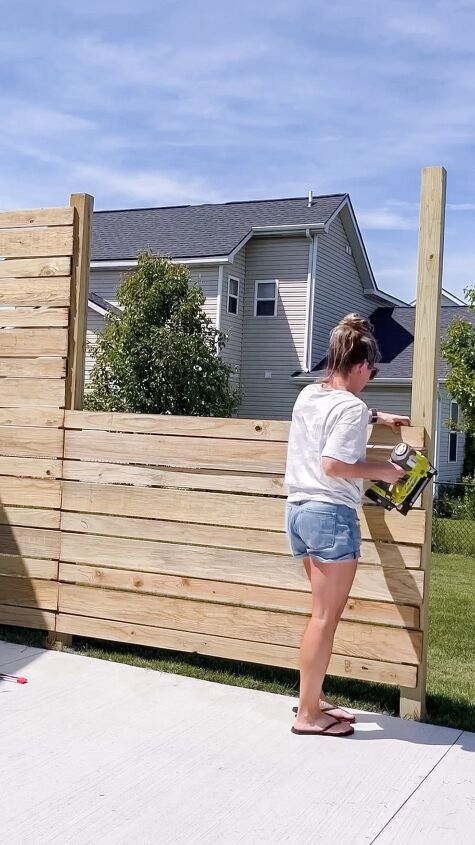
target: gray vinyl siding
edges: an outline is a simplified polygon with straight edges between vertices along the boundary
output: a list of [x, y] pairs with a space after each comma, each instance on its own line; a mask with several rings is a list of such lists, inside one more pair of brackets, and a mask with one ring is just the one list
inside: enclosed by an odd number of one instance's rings
[[[301, 237], [254, 238], [246, 245], [246, 263], [241, 373], [241, 386], [242, 400], [237, 416], [249, 418], [290, 419], [293, 405], [298, 394], [298, 389], [291, 381], [292, 372], [301, 369], [304, 363], [304, 346], [309, 240]], [[271, 280], [278, 279], [278, 292], [277, 315], [273, 317], [254, 317], [255, 280]], [[265, 371], [271, 372], [271, 378], [264, 378]]]
[[436, 480], [439, 482], [447, 482], [456, 483], [461, 480], [464, 460], [465, 438], [464, 434], [457, 434], [457, 460], [454, 462], [449, 462], [449, 438], [450, 432], [446, 424], [450, 417], [450, 408], [451, 398], [446, 389], [441, 386], [440, 391], [439, 433], [438, 450], [438, 475]]
[[410, 416], [411, 404], [411, 388], [409, 385], [400, 387], [370, 386], [363, 390], [361, 397], [369, 407], [375, 408], [381, 411], [408, 416]]
[[103, 330], [105, 323], [105, 318], [92, 309], [88, 307], [87, 316], [87, 329], [86, 338], [87, 344], [85, 360], [85, 382], [86, 390], [89, 381], [90, 375], [94, 362], [94, 353], [89, 349], [90, 345], [95, 346], [98, 334]]
[[353, 256], [344, 251], [348, 242], [345, 231], [339, 216], [330, 225], [328, 233], [318, 235], [317, 257], [316, 261], [312, 348], [312, 365], [316, 364], [326, 355], [330, 332], [343, 316], [350, 312], [356, 312], [365, 317], [369, 316], [379, 304], [368, 295], [364, 294], [361, 280]]
[[[242, 351], [243, 321], [244, 287], [246, 262], [246, 246], [235, 256], [234, 262], [223, 266], [223, 280], [221, 310], [221, 329], [227, 336], [226, 344], [222, 352], [222, 359], [232, 367], [235, 373], [240, 374]], [[239, 290], [238, 311], [236, 315], [228, 312], [228, 282], [229, 276], [239, 279]]]

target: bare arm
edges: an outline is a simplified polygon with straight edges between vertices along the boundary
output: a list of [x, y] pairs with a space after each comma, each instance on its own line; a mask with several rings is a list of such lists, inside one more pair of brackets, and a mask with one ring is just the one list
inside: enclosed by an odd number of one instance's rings
[[347, 463], [334, 458], [326, 457], [322, 457], [321, 462], [322, 468], [325, 474], [331, 477], [368, 479], [369, 480], [380, 480], [392, 483], [404, 477], [405, 471], [388, 461], [384, 462], [376, 462], [358, 461], [354, 463]]

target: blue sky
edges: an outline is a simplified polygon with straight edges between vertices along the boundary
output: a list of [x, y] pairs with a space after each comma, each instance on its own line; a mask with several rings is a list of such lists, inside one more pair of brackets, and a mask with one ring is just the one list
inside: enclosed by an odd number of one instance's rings
[[237, 0], [231, 3], [204, 0], [83, 0], [79, 3], [24, 0], [20, 3], [3, 3], [0, 39], [1, 106], [0, 157], [0, 209], [67, 204], [70, 192], [92, 192], [97, 209], [240, 200], [342, 192], [350, 194], [378, 284], [390, 293], [410, 300], [415, 292], [420, 167], [443, 164], [448, 172], [444, 285], [460, 297], [475, 277], [475, 2], [471, 0], [391, 0], [352, 0], [285, 0]]

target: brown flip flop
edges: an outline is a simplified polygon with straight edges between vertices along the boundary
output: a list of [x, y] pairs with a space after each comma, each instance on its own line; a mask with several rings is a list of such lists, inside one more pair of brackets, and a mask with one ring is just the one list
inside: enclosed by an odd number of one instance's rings
[[329, 733], [330, 728], [337, 724], [341, 725], [342, 721], [335, 719], [330, 724], [323, 728], [316, 730], [303, 730], [297, 729], [292, 726], [291, 730], [294, 734], [303, 735], [321, 735], [337, 737], [345, 737], [350, 735], [354, 733], [354, 728], [350, 725], [346, 731], [337, 733]]
[[[332, 715], [332, 712], [337, 709], [342, 709], [344, 713], [348, 713], [345, 716], [339, 717], [334, 716], [338, 721], [352, 723], [356, 722], [356, 717], [339, 707], [335, 705], [334, 707], [321, 708], [321, 711], [330, 715]], [[297, 705], [291, 709], [293, 713], [297, 714], [298, 710]]]

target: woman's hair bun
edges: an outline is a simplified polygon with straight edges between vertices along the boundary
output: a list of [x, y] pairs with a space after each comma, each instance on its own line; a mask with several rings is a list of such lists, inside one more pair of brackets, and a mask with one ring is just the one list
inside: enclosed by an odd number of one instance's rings
[[372, 327], [368, 320], [355, 313], [348, 313], [340, 322], [337, 328], [350, 329], [363, 334], [365, 334], [372, 331]]

